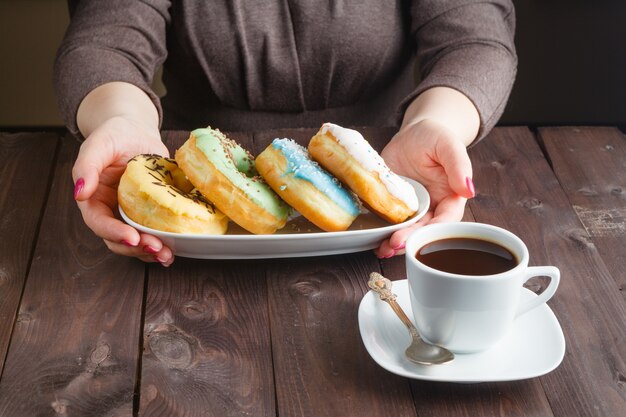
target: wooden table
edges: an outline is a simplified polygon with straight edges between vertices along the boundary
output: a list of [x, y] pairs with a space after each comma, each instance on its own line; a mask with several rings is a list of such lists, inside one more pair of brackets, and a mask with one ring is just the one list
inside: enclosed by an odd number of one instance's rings
[[[114, 255], [85, 227], [72, 197], [71, 168], [80, 144], [68, 135], [55, 133], [0, 134], [0, 416], [384, 416], [626, 416], [626, 137], [613, 127], [572, 127], [550, 128], [503, 127], [495, 129], [487, 139], [469, 151], [474, 164], [477, 195], [469, 204], [465, 219], [505, 226], [527, 242], [533, 264], [557, 265], [562, 271], [561, 285], [549, 305], [561, 323], [567, 344], [565, 359], [555, 371], [538, 378], [511, 382], [459, 384], [405, 379], [382, 369], [367, 354], [358, 331], [357, 310], [364, 293], [369, 272], [379, 271], [393, 279], [404, 279], [403, 256], [380, 261], [370, 252], [334, 256], [270, 260], [215, 261], [178, 258], [169, 269]], [[311, 129], [232, 135], [256, 154], [275, 136], [286, 136], [305, 141], [312, 135]], [[379, 149], [393, 132], [388, 129], [363, 129], [365, 134]], [[187, 137], [185, 132], [167, 132], [167, 144], [174, 150]]]

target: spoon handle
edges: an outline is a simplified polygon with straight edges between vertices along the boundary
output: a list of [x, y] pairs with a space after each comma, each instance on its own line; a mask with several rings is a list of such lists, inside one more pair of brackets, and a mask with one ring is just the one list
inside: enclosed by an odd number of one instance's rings
[[391, 281], [378, 273], [372, 272], [369, 279], [368, 286], [379, 295], [380, 299], [388, 303], [393, 310], [407, 328], [413, 338], [420, 338], [419, 333], [396, 300], [397, 296], [391, 291], [392, 285]]

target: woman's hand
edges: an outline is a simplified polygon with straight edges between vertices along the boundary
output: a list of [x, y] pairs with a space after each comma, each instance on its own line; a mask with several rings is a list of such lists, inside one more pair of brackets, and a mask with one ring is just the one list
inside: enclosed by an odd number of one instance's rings
[[465, 145], [451, 130], [435, 120], [425, 119], [402, 128], [391, 140], [381, 154], [391, 170], [398, 174], [414, 179], [426, 187], [430, 195], [431, 203], [429, 210], [424, 217], [413, 226], [397, 231], [378, 248], [377, 257], [387, 258], [403, 252], [406, 239], [413, 230], [426, 224], [449, 221], [458, 221], [462, 219], [467, 198], [473, 197], [475, 192], [472, 180], [472, 169]]
[[148, 153], [169, 156], [168, 150], [162, 142], [158, 128], [150, 128], [144, 123], [137, 122], [121, 116], [115, 116], [100, 123], [89, 135], [82, 145], [72, 171], [72, 175], [75, 183], [74, 196], [86, 225], [97, 235], [102, 238], [109, 249], [115, 253], [128, 256], [134, 256], [146, 262], [159, 262], [167, 267], [175, 260], [172, 251], [161, 242], [157, 237], [139, 232], [116, 217], [118, 211], [117, 190], [120, 178], [126, 167], [127, 161], [136, 155]]

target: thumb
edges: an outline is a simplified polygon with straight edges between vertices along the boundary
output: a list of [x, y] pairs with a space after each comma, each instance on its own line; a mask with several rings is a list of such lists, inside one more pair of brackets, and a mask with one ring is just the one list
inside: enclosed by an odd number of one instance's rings
[[451, 139], [439, 142], [437, 154], [439, 158], [439, 162], [445, 171], [448, 177], [448, 184], [453, 191], [460, 196], [468, 198], [474, 197], [475, 193], [474, 185], [472, 179], [472, 167], [470, 159], [468, 155], [467, 150], [462, 142]]
[[100, 141], [94, 140], [90, 137], [82, 144], [72, 170], [72, 176], [75, 184], [74, 193], [75, 200], [82, 201], [89, 199], [94, 193], [98, 186], [100, 176], [103, 171], [111, 162], [115, 158], [111, 152], [109, 147], [103, 145]]

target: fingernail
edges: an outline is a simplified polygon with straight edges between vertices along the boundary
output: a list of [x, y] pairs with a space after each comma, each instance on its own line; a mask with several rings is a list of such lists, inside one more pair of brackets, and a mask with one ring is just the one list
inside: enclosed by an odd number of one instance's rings
[[471, 194], [471, 198], [475, 196], [475, 187], [473, 182], [471, 178], [470, 177], [466, 177], [466, 186], [468, 190]]
[[403, 242], [397, 246], [395, 246], [392, 248], [396, 251], [403, 249], [406, 247], [406, 241]]
[[161, 257], [155, 256], [154, 257], [155, 261], [156, 261], [160, 263], [164, 266], [167, 266], [165, 265], [166, 261], [165, 260], [160, 258]]
[[137, 246], [135, 245], [130, 242], [126, 240], [122, 240], [122, 242], [120, 242], [129, 247], [133, 247]]
[[153, 254], [158, 252], [158, 250], [151, 246], [147, 245], [146, 244], [143, 248], [143, 251], [146, 253]]
[[84, 183], [85, 183], [83, 178], [79, 178], [76, 182], [75, 184], [74, 193], [74, 199], [77, 199], [78, 196], [84, 187]]
[[390, 258], [394, 256], [396, 252], [395, 250], [391, 250], [391, 251], [386, 253], [385, 255], [379, 254], [378, 257], [380, 259], [386, 259]]

